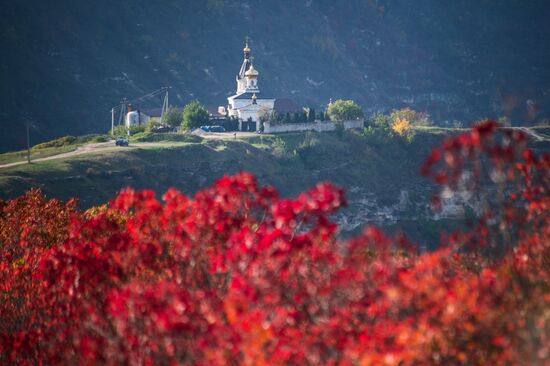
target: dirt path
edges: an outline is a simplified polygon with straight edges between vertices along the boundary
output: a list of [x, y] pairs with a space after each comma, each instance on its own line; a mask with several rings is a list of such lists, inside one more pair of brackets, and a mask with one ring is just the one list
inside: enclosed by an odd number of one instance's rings
[[[108, 141], [110, 142], [95, 143], [79, 146], [76, 150], [64, 153], [62, 153], [46, 157], [33, 159], [31, 155], [31, 162], [37, 162], [74, 157], [79, 155], [116, 150], [125, 151], [123, 150], [137, 148], [166, 147], [179, 144], [176, 142], [148, 142], [132, 143], [127, 147], [116, 147], [114, 141]], [[237, 132], [236, 136], [233, 132], [227, 132], [225, 133], [204, 133], [199, 135], [202, 137], [208, 139], [231, 139], [248, 136], [256, 136], [256, 133], [248, 132]], [[15, 162], [0, 165], [0, 169], [12, 167], [20, 165], [27, 164], [26, 160]]]
[[[114, 148], [114, 142], [105, 142], [101, 143], [96, 143], [79, 146], [76, 150], [64, 153], [62, 153], [42, 158], [33, 159], [31, 154], [31, 162], [37, 162], [51, 160], [66, 158], [97, 151], [102, 151]], [[26, 160], [0, 165], [0, 168], [6, 168], [25, 164], [28, 162]]]
[[[157, 147], [168, 146], [171, 144], [166, 142], [138, 143], [132, 143], [127, 147], [116, 147], [114, 141], [108, 141], [110, 142], [95, 143], [79, 146], [76, 150], [64, 153], [54, 155], [42, 158], [32, 159], [31, 155], [31, 162], [37, 162], [60, 159], [74, 157], [80, 155], [92, 153], [116, 150], [122, 150], [147, 147]], [[0, 169], [5, 168], [26, 164], [27, 164], [27, 160], [0, 165]]]
[[[110, 142], [95, 143], [79, 146], [76, 150], [58, 154], [42, 158], [32, 159], [31, 155], [31, 162], [37, 162], [60, 159], [74, 157], [80, 155], [99, 152], [118, 150], [123, 151], [127, 149], [157, 147], [168, 147], [178, 143], [164, 142], [150, 142], [132, 143], [127, 147], [116, 147], [114, 141], [108, 141]], [[254, 132], [240, 132], [208, 133], [196, 130], [195, 134], [207, 139], [233, 139], [243, 137], [259, 136]], [[516, 129], [525, 133], [535, 141], [543, 141], [550, 140], [550, 138], [544, 135], [539, 134], [531, 129], [524, 127], [507, 127], [507, 129]], [[0, 165], [0, 169], [7, 168], [20, 165], [27, 164], [26, 160], [15, 162]]]

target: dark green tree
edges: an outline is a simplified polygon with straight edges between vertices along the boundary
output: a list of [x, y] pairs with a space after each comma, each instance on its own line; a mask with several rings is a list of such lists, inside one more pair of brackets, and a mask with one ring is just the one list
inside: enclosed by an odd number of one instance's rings
[[344, 124], [340, 121], [336, 121], [338, 122], [335, 122], [335, 130], [336, 134], [340, 140], [342, 140], [345, 132], [345, 128]]
[[378, 111], [378, 112], [373, 113], [373, 114], [370, 119], [370, 124], [376, 127], [389, 127], [392, 121], [391, 117], [390, 116]]
[[310, 122], [314, 122], [315, 120], [316, 114], [314, 108], [311, 107], [307, 109], [307, 121]]
[[283, 119], [283, 123], [291, 123], [291, 116], [289, 112], [286, 112]]
[[203, 125], [208, 124], [209, 120], [209, 115], [207, 109], [199, 101], [195, 100], [188, 104], [184, 107], [182, 117], [183, 119], [182, 124], [182, 128], [187, 130], [197, 128]]
[[353, 120], [363, 117], [363, 112], [361, 108], [358, 104], [351, 100], [337, 100], [328, 106], [327, 113], [331, 121], [338, 121]]
[[172, 127], [176, 127], [181, 125], [183, 121], [183, 115], [181, 109], [174, 108], [170, 108], [167, 112], [163, 118], [163, 122]]

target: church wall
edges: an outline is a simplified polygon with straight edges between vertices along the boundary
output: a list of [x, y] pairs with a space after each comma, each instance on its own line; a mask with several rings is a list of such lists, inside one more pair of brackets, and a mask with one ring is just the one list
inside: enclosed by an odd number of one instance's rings
[[253, 121], [257, 122], [259, 118], [259, 113], [265, 111], [269, 112], [273, 110], [274, 103], [275, 99], [257, 99], [257, 104], [252, 104], [252, 99], [233, 99], [233, 109], [230, 110], [230, 115], [238, 116], [241, 120], [246, 121], [251, 117]]
[[246, 87], [246, 85], [245, 80], [238, 80], [237, 83], [237, 94], [245, 91]]
[[[257, 104], [259, 107], [259, 113], [266, 113], [269, 115], [273, 111], [275, 99], [259, 99], [257, 100]], [[259, 116], [255, 118], [259, 120]]]
[[256, 121], [257, 119], [258, 111], [256, 110], [246, 110], [248, 111], [241, 110], [240, 113], [240, 118], [242, 121], [246, 121], [250, 118], [253, 120], [251, 121]]

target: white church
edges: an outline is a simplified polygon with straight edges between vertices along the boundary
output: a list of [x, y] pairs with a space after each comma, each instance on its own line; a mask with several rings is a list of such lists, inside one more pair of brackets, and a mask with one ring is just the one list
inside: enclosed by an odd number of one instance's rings
[[261, 116], [269, 116], [273, 111], [276, 99], [263, 96], [260, 92], [258, 85], [258, 79], [259, 73], [252, 63], [251, 50], [247, 41], [244, 50], [244, 59], [239, 72], [236, 77], [237, 87], [236, 94], [228, 97], [227, 115], [230, 117], [237, 117], [239, 120], [239, 130], [243, 131], [256, 129], [256, 124], [260, 119]]
[[[227, 109], [223, 107], [218, 107], [218, 115], [226, 117], [233, 117], [239, 120], [238, 131], [255, 131], [260, 129], [259, 122], [262, 116], [264, 121], [262, 131], [266, 133], [273, 133], [296, 132], [313, 130], [318, 132], [329, 131], [334, 131], [337, 127], [334, 123], [327, 121], [321, 121], [317, 120], [303, 123], [282, 123], [278, 122], [274, 123], [270, 121], [273, 111], [278, 115], [301, 113], [305, 111], [293, 101], [286, 98], [273, 98], [262, 95], [258, 86], [258, 81], [259, 71], [254, 67], [248, 40], [243, 50], [244, 54], [244, 59], [239, 72], [236, 77], [237, 87], [236, 94], [228, 97], [228, 104]], [[363, 128], [364, 122], [361, 118], [357, 120], [343, 121], [343, 125], [345, 129], [357, 128]]]
[[[248, 40], [243, 50], [244, 54], [244, 59], [239, 72], [236, 76], [237, 89], [235, 94], [227, 98], [227, 107], [220, 106], [209, 109], [210, 121], [218, 121], [223, 125], [230, 118], [238, 121], [238, 126], [232, 121], [228, 129], [233, 132], [236, 128], [240, 131], [260, 131], [266, 133], [277, 133], [307, 131], [311, 130], [320, 132], [327, 131], [333, 131], [337, 128], [334, 123], [323, 120], [319, 120], [296, 123], [283, 123], [278, 120], [273, 121], [273, 116], [304, 114], [304, 109], [298, 106], [293, 100], [286, 98], [275, 98], [264, 96], [260, 91], [258, 84], [259, 71], [254, 67]], [[163, 108], [154, 113], [155, 110], [131, 111], [127, 113], [125, 121], [128, 128], [133, 125], [146, 123], [152, 117], [161, 117], [168, 108], [168, 95], [166, 90], [162, 87], [161, 92], [166, 92]], [[365, 122], [361, 119], [346, 121], [342, 121], [345, 129], [362, 128]], [[112, 122], [114, 126], [114, 113]], [[262, 119], [263, 125], [259, 126]]]

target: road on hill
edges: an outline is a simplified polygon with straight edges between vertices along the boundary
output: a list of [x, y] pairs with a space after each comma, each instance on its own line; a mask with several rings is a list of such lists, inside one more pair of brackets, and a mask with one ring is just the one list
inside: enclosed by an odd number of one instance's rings
[[[86, 154], [93, 153], [131, 149], [140, 148], [166, 147], [179, 144], [176, 142], [165, 141], [155, 142], [138, 142], [132, 143], [127, 147], [116, 147], [114, 141], [94, 143], [79, 146], [76, 150], [41, 158], [31, 159], [31, 162], [37, 162], [60, 159], [68, 158]], [[244, 137], [259, 136], [254, 132], [225, 132], [221, 133], [203, 132], [194, 134], [206, 139], [235, 139]], [[545, 141], [550, 139], [548, 136], [538, 133], [532, 129], [525, 127], [506, 127], [506, 129], [517, 129], [527, 134], [533, 141]], [[0, 169], [26, 164], [26, 160], [15, 162], [0, 165]]]
[[[31, 158], [31, 162], [37, 162], [51, 160], [67, 158], [89, 153], [94, 152], [99, 152], [116, 148], [114, 147], [114, 142], [109, 142], [95, 143], [79, 146], [76, 150], [64, 153], [62, 153], [42, 158], [33, 159]], [[26, 164], [27, 160], [15, 162], [0, 165], [0, 168], [6, 168]]]
[[[132, 143], [127, 147], [116, 147], [114, 141], [107, 142], [86, 144], [78, 147], [76, 150], [58, 154], [42, 158], [31, 159], [31, 163], [52, 160], [68, 158], [86, 154], [110, 151], [125, 151], [126, 149], [143, 148], [166, 147], [179, 144], [176, 142], [165, 141], [157, 142], [138, 142]], [[240, 132], [236, 133], [232, 132], [227, 132], [223, 133], [204, 133], [199, 136], [206, 139], [234, 139], [242, 137], [253, 136], [257, 135], [256, 133], [248, 132]], [[20, 165], [27, 164], [27, 160], [21, 160], [23, 161], [14, 162], [0, 165], [0, 169], [12, 167]]]

